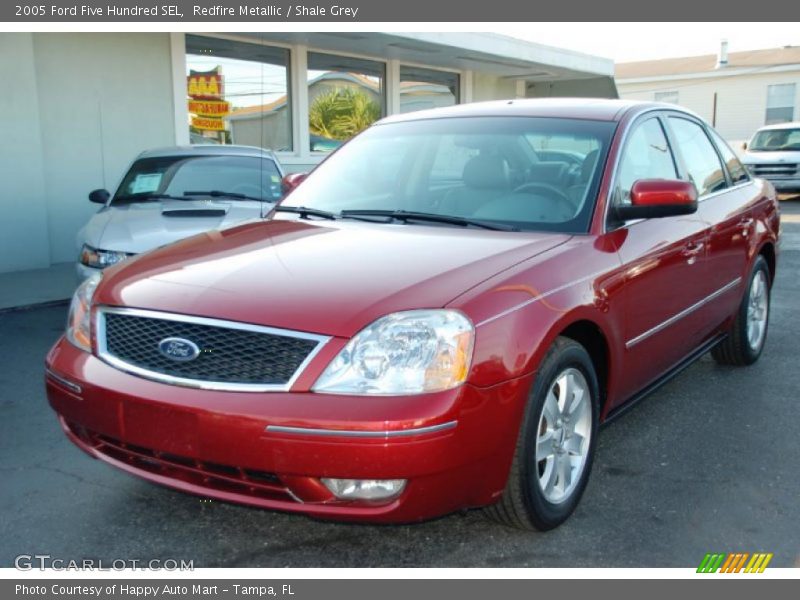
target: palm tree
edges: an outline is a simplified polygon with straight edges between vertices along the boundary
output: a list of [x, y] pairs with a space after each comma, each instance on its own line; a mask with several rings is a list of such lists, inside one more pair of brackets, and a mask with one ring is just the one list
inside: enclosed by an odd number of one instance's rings
[[309, 126], [312, 133], [329, 139], [346, 140], [367, 128], [380, 117], [380, 105], [362, 90], [348, 87], [346, 88], [335, 88], [320, 94], [315, 98], [309, 109]]

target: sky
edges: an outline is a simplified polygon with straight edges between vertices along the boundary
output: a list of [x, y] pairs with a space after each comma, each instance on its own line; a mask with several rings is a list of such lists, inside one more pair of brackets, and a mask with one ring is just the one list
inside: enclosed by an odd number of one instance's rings
[[491, 28], [496, 32], [538, 43], [560, 47], [613, 59], [617, 62], [624, 62], [718, 53], [721, 38], [728, 39], [730, 52], [766, 48], [773, 48], [789, 45], [800, 46], [800, 27], [795, 23], [723, 23], [536, 23], [510, 24]]

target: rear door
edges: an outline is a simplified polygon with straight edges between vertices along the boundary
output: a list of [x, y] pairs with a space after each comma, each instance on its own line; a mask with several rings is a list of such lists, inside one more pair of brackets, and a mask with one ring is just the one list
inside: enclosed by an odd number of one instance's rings
[[[624, 323], [625, 338], [624, 363], [625, 376], [621, 397], [627, 397], [644, 387], [677, 363], [699, 344], [704, 323], [696, 307], [708, 293], [705, 251], [708, 236], [707, 223], [697, 214], [630, 221], [619, 226], [626, 231], [618, 250], [625, 272], [624, 299], [625, 306]], [[615, 180], [614, 203], [624, 204], [630, 202], [630, 191], [635, 181], [643, 179], [679, 179], [680, 172], [660, 114], [649, 113], [633, 125], [622, 152]]]
[[698, 216], [709, 224], [709, 237], [707, 246], [708, 301], [700, 311], [704, 320], [703, 335], [710, 335], [734, 312], [740, 300], [742, 283], [748, 261], [749, 238], [755, 233], [751, 202], [752, 191], [748, 174], [724, 142], [719, 138], [712, 143], [713, 132], [699, 121], [683, 114], [671, 113], [667, 120], [684, 168], [684, 177], [694, 182], [699, 194]]

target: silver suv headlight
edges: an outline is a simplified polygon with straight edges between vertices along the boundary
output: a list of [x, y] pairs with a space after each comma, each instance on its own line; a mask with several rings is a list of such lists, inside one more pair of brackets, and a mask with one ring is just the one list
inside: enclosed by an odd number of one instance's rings
[[94, 268], [102, 269], [122, 261], [133, 255], [125, 252], [104, 250], [95, 248], [85, 243], [81, 249], [80, 260], [81, 264]]
[[91, 352], [91, 310], [92, 300], [96, 289], [102, 277], [101, 272], [92, 275], [81, 283], [74, 293], [70, 306], [66, 331], [66, 339], [80, 349]]
[[344, 347], [319, 378], [312, 388], [314, 392], [365, 395], [402, 395], [442, 391], [456, 387], [466, 380], [471, 361], [474, 341], [474, 327], [465, 315], [455, 310], [433, 309], [399, 312], [382, 317], [361, 331]]

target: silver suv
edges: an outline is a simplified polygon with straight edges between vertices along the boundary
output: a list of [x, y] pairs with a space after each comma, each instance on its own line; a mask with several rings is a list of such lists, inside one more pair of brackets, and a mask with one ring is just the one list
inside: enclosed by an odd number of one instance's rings
[[800, 192], [800, 122], [795, 122], [767, 126], [760, 129], [756, 132], [746, 149], [743, 161], [754, 176], [769, 180], [774, 186], [778, 192]]

